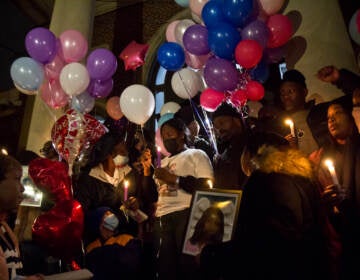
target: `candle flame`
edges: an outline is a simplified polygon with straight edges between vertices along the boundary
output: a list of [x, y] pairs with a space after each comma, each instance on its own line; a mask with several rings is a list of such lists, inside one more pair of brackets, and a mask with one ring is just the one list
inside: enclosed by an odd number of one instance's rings
[[124, 188], [128, 188], [129, 186], [129, 181], [128, 180], [124, 180]]
[[328, 168], [329, 169], [334, 169], [334, 165], [332, 160], [330, 159], [326, 159], [325, 161], [324, 159], [324, 163]]
[[157, 146], [157, 151], [160, 152], [161, 151], [161, 147], [159, 146]]
[[286, 119], [285, 122], [285, 124], [290, 126], [293, 125], [293, 121], [290, 119]]
[[207, 180], [207, 184], [208, 184], [210, 189], [214, 188], [213, 187], [213, 184], [211, 180]]

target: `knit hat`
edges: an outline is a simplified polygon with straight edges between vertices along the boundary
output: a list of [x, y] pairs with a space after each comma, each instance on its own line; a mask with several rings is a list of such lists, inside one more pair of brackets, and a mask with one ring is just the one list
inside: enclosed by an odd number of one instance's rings
[[212, 117], [213, 121], [216, 117], [223, 116], [229, 116], [237, 118], [242, 119], [242, 118], [238, 111], [232, 106], [226, 103], [223, 103], [223, 104], [219, 106], [215, 112], [213, 113]]
[[283, 77], [281, 81], [281, 85], [284, 82], [293, 82], [301, 85], [306, 88], [307, 88], [307, 86], [305, 80], [306, 80], [304, 76], [300, 71], [294, 69], [286, 71], [283, 75]]

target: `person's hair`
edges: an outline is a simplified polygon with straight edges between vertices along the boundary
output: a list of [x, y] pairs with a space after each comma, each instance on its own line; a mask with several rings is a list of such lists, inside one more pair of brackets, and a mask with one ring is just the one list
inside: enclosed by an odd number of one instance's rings
[[173, 117], [175, 118], [170, 119], [163, 123], [163, 124], [160, 128], [160, 130], [161, 134], [164, 126], [167, 125], [173, 128], [179, 132], [180, 133], [184, 133], [184, 140], [186, 145], [188, 146], [192, 146], [192, 143], [190, 139], [190, 132], [183, 120]]
[[306, 81], [306, 80], [303, 74], [299, 71], [295, 69], [293, 69], [286, 71], [283, 75], [283, 77], [280, 83], [280, 87], [284, 82], [293, 82], [298, 84], [304, 87], [305, 88], [307, 88]]
[[228, 116], [236, 118], [243, 119], [241, 115], [237, 110], [236, 108], [227, 103], [223, 103], [213, 112], [212, 116], [212, 120], [214, 120], [218, 117], [223, 116]]
[[[224, 233], [224, 215], [221, 209], [215, 206], [210, 206], [210, 207], [206, 209], [203, 213], [201, 217], [196, 224], [195, 227], [193, 235], [189, 239], [192, 244], [195, 244], [202, 241], [213, 243], [217, 243], [222, 242], [223, 237]], [[220, 222], [219, 228], [217, 233], [214, 235], [209, 236], [206, 231], [205, 226], [206, 222], [210, 220], [212, 215], [215, 215], [219, 218]]]
[[119, 137], [119, 136], [110, 132], [109, 132], [105, 134], [104, 134], [93, 146], [89, 155], [87, 164], [85, 168], [91, 168], [96, 166], [102, 162], [106, 160], [107, 157], [111, 154], [113, 150], [116, 145], [122, 142], [125, 142], [126, 146], [128, 143], [122, 138], [124, 137]]
[[13, 169], [16, 168], [20, 167], [21, 169], [21, 165], [20, 162], [13, 157], [9, 155], [0, 154], [0, 181], [3, 181], [5, 178], [7, 173]]

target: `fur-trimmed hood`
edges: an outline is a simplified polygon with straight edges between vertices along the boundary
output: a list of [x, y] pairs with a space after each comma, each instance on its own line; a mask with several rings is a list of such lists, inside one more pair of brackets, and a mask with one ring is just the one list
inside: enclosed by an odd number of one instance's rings
[[298, 150], [292, 149], [281, 150], [273, 146], [263, 145], [258, 150], [256, 155], [252, 158], [252, 162], [256, 167], [256, 169], [265, 173], [269, 173], [273, 172], [285, 174], [295, 176], [300, 176], [312, 179], [314, 178], [314, 174], [312, 168], [311, 163], [304, 153]]

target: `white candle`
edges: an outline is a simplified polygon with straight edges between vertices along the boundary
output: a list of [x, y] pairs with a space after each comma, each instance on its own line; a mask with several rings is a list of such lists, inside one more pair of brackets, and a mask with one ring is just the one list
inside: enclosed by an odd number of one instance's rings
[[124, 186], [123, 184], [124, 188], [124, 201], [127, 201], [128, 199], [128, 192], [129, 184], [128, 180], [124, 180]]
[[161, 149], [158, 145], [157, 147], [157, 167], [160, 168], [161, 166]]
[[208, 184], [210, 189], [214, 188], [213, 187], [213, 184], [211, 180], [207, 180], [207, 184]]
[[295, 133], [294, 124], [292, 120], [290, 119], [286, 119], [285, 122], [285, 124], [289, 125], [290, 129], [290, 132], [293, 137], [295, 137]]
[[324, 162], [327, 167], [332, 178], [332, 180], [334, 184], [339, 186], [339, 183], [336, 173], [333, 163], [333, 161], [329, 159], [326, 159], [328, 160], [324, 160], [326, 161]]

